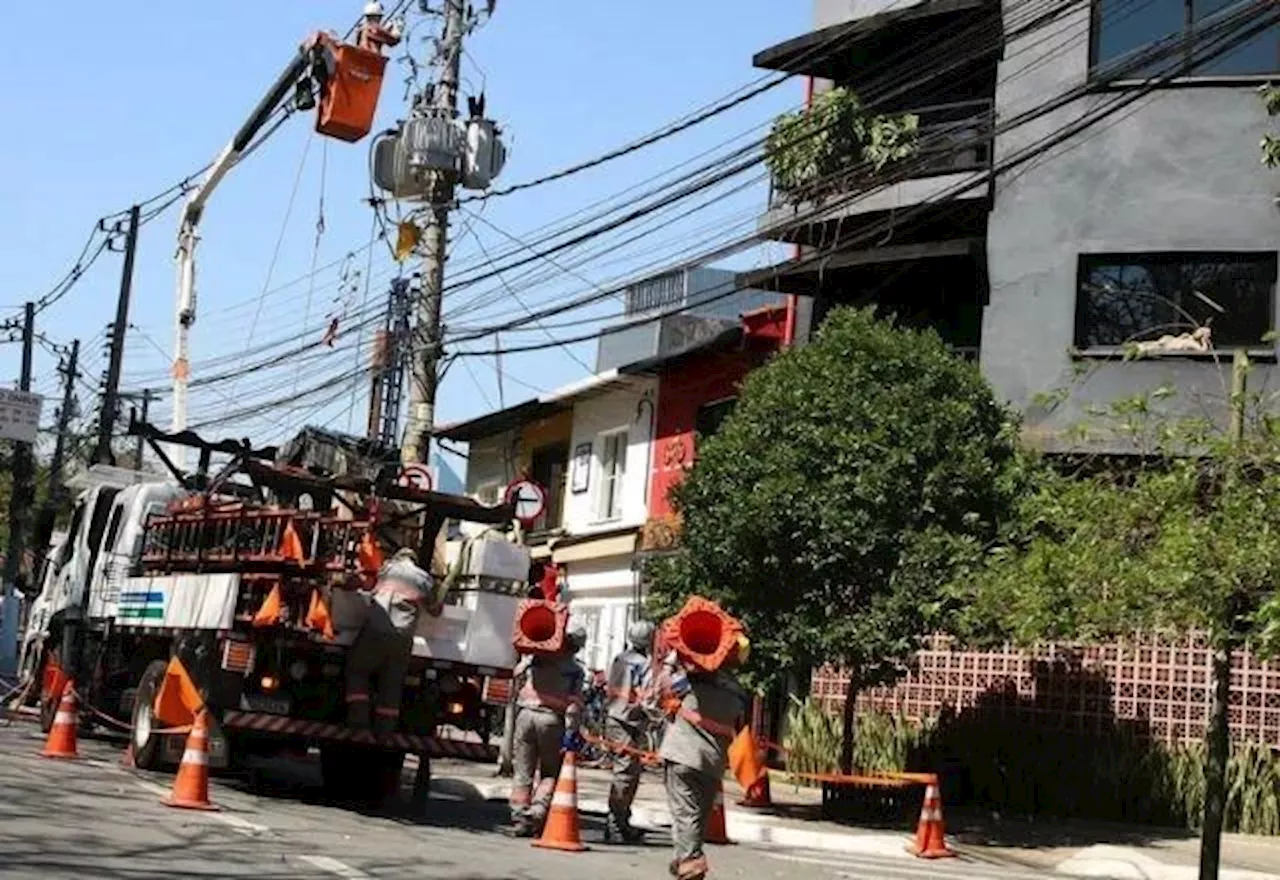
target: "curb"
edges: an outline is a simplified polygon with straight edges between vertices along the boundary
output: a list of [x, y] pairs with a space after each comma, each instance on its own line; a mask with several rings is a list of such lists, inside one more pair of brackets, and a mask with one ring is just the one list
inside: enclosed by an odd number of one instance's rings
[[[910, 834], [828, 832], [790, 826], [775, 822], [771, 817], [733, 811], [726, 811], [726, 824], [729, 837], [736, 843], [771, 845], [788, 848], [912, 860], [905, 847]], [[471, 800], [506, 801], [511, 783], [504, 780], [480, 782], [448, 777], [436, 777], [431, 780], [431, 791]], [[651, 802], [638, 802], [633, 805], [632, 821], [635, 826], [650, 831], [665, 831], [672, 825], [667, 807]], [[580, 812], [601, 815], [608, 813], [607, 801], [582, 797], [578, 804]]]

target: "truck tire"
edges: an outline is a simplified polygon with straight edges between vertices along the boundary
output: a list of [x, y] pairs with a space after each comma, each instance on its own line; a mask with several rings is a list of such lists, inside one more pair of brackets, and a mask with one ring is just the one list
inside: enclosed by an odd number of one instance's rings
[[140, 678], [133, 707], [130, 737], [134, 762], [138, 768], [146, 770], [158, 769], [162, 762], [161, 736], [156, 733], [162, 726], [154, 715], [154, 701], [168, 664], [162, 660], [155, 660], [148, 665]]

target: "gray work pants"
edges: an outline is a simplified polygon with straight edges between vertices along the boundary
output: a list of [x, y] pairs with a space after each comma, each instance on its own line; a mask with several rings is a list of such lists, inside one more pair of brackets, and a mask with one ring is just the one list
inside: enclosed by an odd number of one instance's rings
[[346, 669], [346, 697], [348, 708], [348, 724], [369, 728], [371, 711], [374, 729], [379, 732], [393, 732], [398, 728], [403, 686], [413, 649], [413, 628], [405, 626], [403, 621], [396, 621], [384, 606], [374, 601], [368, 608], [366, 620], [347, 654]]
[[[613, 749], [611, 753], [613, 770], [609, 799], [609, 813], [623, 829], [630, 826], [631, 809], [642, 774], [643, 767], [637, 753]], [[611, 716], [606, 719], [605, 735], [610, 744], [623, 745], [638, 751], [643, 747], [642, 731]]]
[[668, 761], [665, 766], [665, 778], [669, 808], [672, 818], [672, 830], [676, 863], [704, 857], [703, 849], [709, 817], [713, 809], [719, 780], [688, 766]]
[[[535, 830], [539, 830], [547, 815], [562, 762], [561, 746], [565, 728], [563, 716], [552, 711], [522, 707], [517, 710], [513, 748], [513, 763], [514, 779], [510, 802], [513, 822], [530, 824]], [[537, 776], [536, 791], [533, 785]]]

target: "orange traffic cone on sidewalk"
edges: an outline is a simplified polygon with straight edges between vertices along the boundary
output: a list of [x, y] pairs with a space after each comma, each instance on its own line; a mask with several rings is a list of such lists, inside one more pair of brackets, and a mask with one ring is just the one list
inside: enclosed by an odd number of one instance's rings
[[201, 709], [198, 713], [186, 742], [184, 753], [174, 781], [173, 789], [170, 795], [162, 800], [165, 805], [179, 808], [205, 810], [219, 810], [217, 806], [210, 802], [208, 796], [208, 757], [209, 723], [207, 710]]
[[918, 857], [932, 859], [938, 858], [955, 857], [956, 853], [946, 846], [941, 797], [936, 776], [932, 776], [926, 786], [923, 804], [915, 839], [908, 844], [907, 851]]
[[579, 853], [587, 848], [582, 842], [578, 809], [576, 764], [576, 753], [571, 750], [565, 752], [564, 758], [541, 837], [533, 841], [533, 846]]
[[61, 759], [75, 759], [79, 757], [77, 751], [77, 733], [78, 721], [77, 704], [74, 689], [74, 681], [67, 679], [61, 694], [58, 708], [44, 748], [40, 753], [41, 757]]
[[770, 778], [767, 772], [760, 776], [756, 783], [747, 788], [742, 800], [738, 802], [739, 806], [750, 808], [769, 808], [773, 806], [771, 799]]
[[727, 834], [727, 826], [724, 799], [723, 783], [721, 781], [718, 785], [713, 807], [707, 822], [705, 837], [705, 842], [710, 844], [725, 845], [732, 843]]

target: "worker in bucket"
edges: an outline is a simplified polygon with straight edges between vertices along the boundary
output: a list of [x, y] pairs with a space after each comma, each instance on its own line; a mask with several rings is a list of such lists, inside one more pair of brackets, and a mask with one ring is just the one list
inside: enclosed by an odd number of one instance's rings
[[586, 642], [586, 631], [580, 622], [571, 621], [566, 632], [563, 647], [556, 654], [528, 655], [514, 669], [514, 678], [518, 684], [513, 751], [514, 780], [510, 798], [512, 822], [511, 831], [517, 837], [531, 837], [540, 834], [548, 812], [561, 765], [563, 750], [577, 748], [578, 729], [582, 714], [582, 693], [585, 671], [575, 657]]
[[403, 686], [413, 648], [413, 639], [421, 612], [434, 604], [434, 586], [432, 576], [416, 564], [416, 555], [412, 549], [401, 549], [380, 571], [361, 628], [348, 653], [346, 667], [346, 694], [348, 722], [355, 727], [371, 727], [378, 733], [394, 732], [398, 728]]
[[670, 866], [670, 873], [679, 880], [703, 880], [708, 870], [704, 849], [708, 821], [726, 769], [727, 751], [736, 730], [742, 725], [747, 709], [746, 697], [730, 670], [746, 662], [750, 644], [745, 636], [739, 636], [737, 646], [719, 669], [713, 672], [686, 666], [674, 651], [664, 661], [661, 684], [664, 703], [670, 707], [673, 717], [661, 744], [659, 755], [664, 764], [666, 789], [671, 816], [675, 857]]
[[646, 621], [635, 621], [627, 630], [628, 647], [615, 657], [610, 667], [607, 680], [608, 698], [605, 732], [612, 754], [613, 777], [609, 797], [609, 814], [606, 826], [606, 842], [633, 843], [643, 839], [645, 833], [631, 826], [631, 810], [643, 770], [640, 755], [646, 743], [646, 734], [658, 705], [652, 688], [653, 681], [651, 655], [655, 625]]

